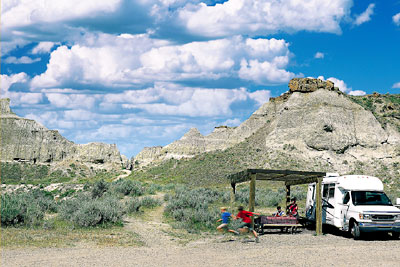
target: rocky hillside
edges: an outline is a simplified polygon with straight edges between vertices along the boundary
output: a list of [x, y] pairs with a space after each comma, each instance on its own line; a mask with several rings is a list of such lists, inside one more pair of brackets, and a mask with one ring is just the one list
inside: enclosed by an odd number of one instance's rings
[[[128, 163], [120, 154], [116, 146], [102, 143], [76, 144], [61, 136], [58, 131], [48, 129], [35, 121], [17, 116], [9, 107], [10, 99], [0, 99], [1, 138], [1, 153], [0, 158], [3, 167], [2, 178], [7, 179], [5, 171], [10, 165], [20, 164], [27, 165], [49, 165], [53, 171], [58, 170], [62, 172], [66, 170], [65, 166], [73, 165], [76, 168], [82, 165], [84, 171], [78, 171], [83, 175], [90, 175], [91, 170], [119, 170]], [[19, 169], [14, 167], [13, 169]]]
[[[382, 96], [378, 95], [359, 97], [350, 97], [335, 88], [333, 82], [305, 78], [303, 79], [293, 79], [289, 84], [289, 91], [278, 98], [272, 98], [255, 112], [250, 118], [237, 128], [226, 128], [230, 136], [217, 147], [207, 142], [209, 136], [205, 137], [193, 129], [181, 139], [163, 148], [158, 148], [154, 162], [142, 170], [137, 170], [134, 175], [139, 176], [167, 178], [168, 177], [195, 183], [219, 182], [227, 174], [246, 168], [278, 168], [346, 173], [358, 173], [375, 175], [383, 178], [387, 185], [400, 184], [400, 140], [399, 121], [400, 95]], [[184, 160], [177, 160], [178, 156], [169, 160], [162, 152], [167, 150], [169, 154], [179, 155]], [[189, 149], [196, 143], [201, 144], [202, 149], [193, 150]], [[366, 107], [366, 102], [370, 108]]]

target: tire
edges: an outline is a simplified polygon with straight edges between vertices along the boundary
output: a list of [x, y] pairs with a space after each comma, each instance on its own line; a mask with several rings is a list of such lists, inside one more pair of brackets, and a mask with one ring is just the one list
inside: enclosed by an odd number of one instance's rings
[[350, 230], [350, 232], [352, 236], [354, 239], [355, 240], [359, 240], [361, 237], [361, 232], [359, 226], [357, 222], [353, 222], [351, 225]]
[[398, 232], [392, 232], [392, 238], [396, 240], [398, 240], [400, 236], [400, 233]]

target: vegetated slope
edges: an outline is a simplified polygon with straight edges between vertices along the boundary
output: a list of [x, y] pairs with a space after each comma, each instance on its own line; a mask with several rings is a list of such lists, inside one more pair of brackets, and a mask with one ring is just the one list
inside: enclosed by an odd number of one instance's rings
[[389, 188], [398, 188], [400, 184], [400, 137], [398, 111], [399, 113], [399, 95], [381, 96], [350, 97], [334, 89], [308, 87], [310, 79], [298, 79], [297, 88], [282, 96], [271, 100], [260, 108], [264, 113], [262, 124], [259, 128], [243, 141], [224, 150], [217, 150], [197, 155], [189, 159], [170, 159], [155, 166], [149, 166], [133, 172], [133, 177], [142, 177], [165, 180], [175, 180], [197, 185], [204, 185], [226, 182], [226, 175], [247, 168], [261, 168], [337, 172], [344, 174], [351, 174], [356, 173], [380, 176]]

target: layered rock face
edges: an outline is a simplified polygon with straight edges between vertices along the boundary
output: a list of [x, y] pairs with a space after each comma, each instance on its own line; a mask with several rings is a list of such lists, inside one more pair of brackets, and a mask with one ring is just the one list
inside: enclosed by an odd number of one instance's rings
[[1, 161], [26, 162], [35, 164], [42, 163], [46, 163], [51, 164], [64, 161], [71, 161], [83, 163], [98, 164], [108, 164], [108, 168], [115, 166], [121, 167], [125, 163], [122, 159], [116, 145], [112, 145], [100, 143], [91, 143], [82, 145], [73, 143], [62, 136], [55, 130], [50, 130], [33, 120], [19, 117], [12, 112], [9, 106], [9, 99], [0, 99], [1, 113], [0, 112], [1, 125]]
[[[390, 124], [382, 125], [371, 112], [353, 101], [330, 82], [317, 79], [297, 78], [290, 81], [288, 92], [276, 98], [272, 98], [253, 113], [251, 117], [236, 128], [221, 127], [217, 128], [209, 136], [202, 136], [196, 129], [192, 129], [179, 140], [158, 150], [147, 157], [145, 163], [158, 163], [169, 158], [192, 157], [201, 153], [232, 148], [229, 153], [247, 153], [242, 142], [246, 140], [251, 148], [257, 147], [258, 154], [257, 158], [244, 164], [248, 166], [260, 168], [273, 168], [282, 167], [293, 168], [289, 163], [289, 159], [293, 162], [302, 162], [308, 166], [298, 166], [298, 169], [311, 169], [315, 167], [343, 173], [351, 172], [357, 164], [374, 161], [386, 168], [397, 162], [400, 157], [400, 133]], [[139, 162], [143, 159], [136, 157]], [[289, 164], [285, 165], [286, 158]]]

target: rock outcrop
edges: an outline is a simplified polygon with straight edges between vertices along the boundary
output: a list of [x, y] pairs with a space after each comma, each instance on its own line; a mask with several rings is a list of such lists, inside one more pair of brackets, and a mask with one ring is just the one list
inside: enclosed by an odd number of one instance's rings
[[33, 120], [20, 117], [14, 114], [9, 107], [10, 99], [1, 99], [0, 102], [1, 111], [0, 115], [1, 123], [1, 156], [0, 160], [4, 162], [23, 162], [35, 164], [55, 164], [61, 162], [77, 162], [85, 164], [101, 164], [106, 169], [114, 168], [121, 169], [122, 166], [126, 166], [128, 162], [124, 162], [116, 146], [102, 143], [76, 144], [66, 139], [57, 130], [50, 130]]
[[400, 171], [392, 166], [400, 166], [400, 134], [399, 119], [396, 114], [400, 114], [399, 107], [389, 103], [382, 103], [382, 109], [390, 110], [390, 121], [386, 116], [384, 124], [369, 110], [360, 105], [352, 98], [341, 92], [332, 82], [306, 78], [299, 79], [290, 80], [288, 92], [276, 98], [272, 98], [253, 113], [251, 117], [236, 128], [217, 128], [209, 136], [203, 136], [196, 130], [191, 129], [185, 136], [169, 145], [159, 149], [146, 160], [146, 164], [152, 163], [157, 164], [169, 158], [193, 157], [202, 153], [215, 151], [212, 158], [220, 158], [222, 162], [235, 162], [238, 168], [248, 167], [255, 168], [285, 168], [307, 170], [313, 170], [344, 173], [368, 173], [382, 176], [385, 170], [391, 170], [385, 176], [395, 175]]

